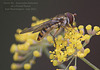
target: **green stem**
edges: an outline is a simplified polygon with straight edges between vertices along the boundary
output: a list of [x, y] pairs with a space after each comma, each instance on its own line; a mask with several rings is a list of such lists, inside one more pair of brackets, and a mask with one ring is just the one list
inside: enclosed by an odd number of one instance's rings
[[75, 66], [77, 66], [77, 57], [75, 57]]
[[[47, 55], [48, 59], [50, 54], [48, 49], [47, 48], [43, 48], [44, 52], [44, 53]], [[67, 67], [63, 64], [59, 65], [57, 66], [64, 69]]]
[[69, 65], [71, 64], [74, 59], [74, 56], [70, 61], [65, 70], [68, 70]]
[[79, 58], [82, 60], [92, 68], [95, 70], [100, 70], [99, 68], [98, 68], [87, 60], [88, 59], [83, 58]]

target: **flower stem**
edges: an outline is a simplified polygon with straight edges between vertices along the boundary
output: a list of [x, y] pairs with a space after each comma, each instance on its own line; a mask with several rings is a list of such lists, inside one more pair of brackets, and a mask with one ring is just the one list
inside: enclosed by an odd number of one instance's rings
[[71, 64], [74, 59], [74, 56], [70, 61], [65, 70], [68, 70], [69, 65]]
[[75, 66], [77, 66], [77, 57], [75, 57]]
[[87, 60], [88, 59], [83, 58], [79, 58], [82, 60], [92, 68], [95, 70], [100, 70], [99, 68], [98, 68]]

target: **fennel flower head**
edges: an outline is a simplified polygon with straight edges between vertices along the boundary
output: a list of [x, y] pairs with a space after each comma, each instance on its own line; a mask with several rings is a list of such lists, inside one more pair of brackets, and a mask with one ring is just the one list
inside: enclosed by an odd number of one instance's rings
[[[11, 45], [10, 52], [14, 54], [13, 56], [13, 60], [16, 61], [20, 61], [23, 63], [12, 63], [11, 65], [11, 69], [19, 69], [23, 68], [29, 70], [33, 67], [31, 66], [36, 63], [36, 58], [41, 57], [43, 52], [50, 58], [50, 62], [54, 63], [53, 64], [53, 66], [60, 66], [60, 69], [55, 69], [58, 70], [76, 70], [77, 68], [77, 57], [83, 59], [84, 61], [83, 57], [84, 58], [90, 53], [90, 49], [85, 47], [90, 41], [91, 37], [95, 35], [100, 35], [100, 27], [98, 26], [91, 27], [93, 26], [91, 25], [87, 25], [85, 28], [84, 25], [80, 25], [77, 27], [70, 27], [62, 28], [62, 29], [54, 38], [52, 35], [48, 34], [45, 38], [40, 41], [37, 41], [37, 39], [39, 32], [34, 33], [30, 32], [22, 34], [19, 33], [22, 32], [22, 29], [17, 29], [15, 36], [16, 41], [20, 42], [20, 44], [15, 44], [15, 43]], [[44, 22], [45, 22], [51, 19], [48, 19], [40, 20], [34, 16], [32, 17], [33, 23], [32, 22], [31, 26], [35, 26], [43, 23]], [[75, 65], [70, 66], [71, 62], [75, 59]], [[68, 61], [70, 60], [69, 64], [67, 65], [63, 65], [63, 63]], [[59, 29], [54, 29], [52, 32], [52, 34], [56, 32]], [[49, 50], [48, 47], [54, 47], [53, 51]], [[76, 24], [76, 22], [73, 22], [73, 24]], [[25, 29], [27, 29], [26, 27]]]

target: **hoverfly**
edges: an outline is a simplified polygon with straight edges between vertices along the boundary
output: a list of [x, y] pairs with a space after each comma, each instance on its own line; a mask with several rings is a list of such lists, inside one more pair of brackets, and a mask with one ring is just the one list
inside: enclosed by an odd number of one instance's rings
[[27, 32], [31, 32], [31, 30], [33, 34], [34, 33], [40, 31], [40, 32], [37, 39], [39, 41], [45, 37], [47, 35], [54, 29], [64, 27], [71, 25], [73, 27], [74, 27], [73, 22], [75, 22], [75, 17], [73, 17], [77, 14], [71, 14], [73, 13], [66, 12], [66, 13], [58, 15], [53, 18], [50, 19], [50, 20], [43, 23], [39, 25], [34, 26], [24, 30], [19, 34], [22, 34]]

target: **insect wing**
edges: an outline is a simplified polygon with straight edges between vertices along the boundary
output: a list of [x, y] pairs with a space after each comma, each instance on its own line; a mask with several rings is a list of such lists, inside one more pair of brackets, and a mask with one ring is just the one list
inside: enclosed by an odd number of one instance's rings
[[20, 34], [26, 33], [27, 32], [31, 32], [32, 31], [34, 33], [40, 31], [44, 28], [48, 27], [50, 24], [54, 24], [56, 21], [51, 22], [53, 21], [51, 20], [48, 21], [43, 23], [32, 27], [30, 28], [24, 29]]

